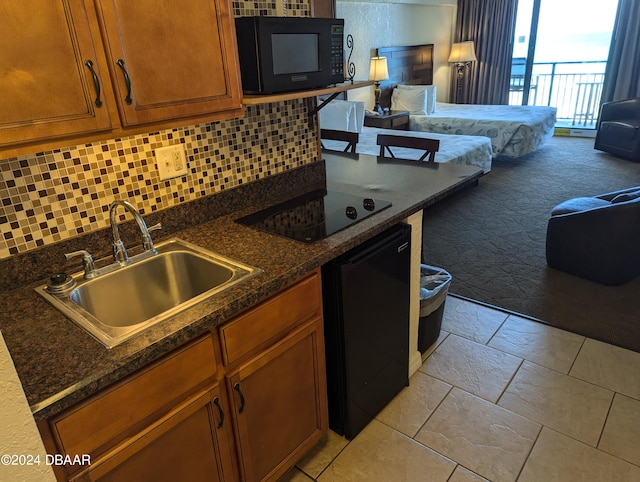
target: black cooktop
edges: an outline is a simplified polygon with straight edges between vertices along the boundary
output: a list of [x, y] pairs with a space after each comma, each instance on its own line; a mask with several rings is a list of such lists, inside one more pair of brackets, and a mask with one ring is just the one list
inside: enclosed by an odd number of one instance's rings
[[312, 243], [333, 234], [374, 214], [391, 206], [391, 203], [383, 200], [363, 197], [337, 191], [317, 190], [236, 220], [238, 223], [305, 243]]

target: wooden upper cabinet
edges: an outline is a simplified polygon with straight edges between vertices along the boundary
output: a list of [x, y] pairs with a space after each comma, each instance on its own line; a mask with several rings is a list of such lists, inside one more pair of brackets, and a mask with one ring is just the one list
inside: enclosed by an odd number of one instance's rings
[[0, 53], [0, 158], [87, 142], [242, 116], [244, 112], [233, 16], [229, 0], [34, 0], [24, 1], [0, 0], [0, 30], [2, 38]]
[[241, 86], [239, 75], [234, 22], [229, 0], [184, 0], [180, 1], [160, 0], [95, 0], [102, 25], [106, 52], [122, 123], [124, 127], [172, 119], [200, 116], [215, 112], [241, 109]]
[[[108, 130], [113, 127], [105, 98], [105, 91], [110, 92], [110, 82], [93, 8], [89, 3], [86, 7], [82, 0], [31, 0], [27, 2], [8, 0], [0, 0], [0, 28], [2, 39], [0, 54], [0, 146], [23, 143], [45, 137], [54, 138]], [[89, 65], [95, 74], [95, 83]]]
[[313, 17], [322, 18], [336, 18], [336, 0], [310, 0], [311, 14]]

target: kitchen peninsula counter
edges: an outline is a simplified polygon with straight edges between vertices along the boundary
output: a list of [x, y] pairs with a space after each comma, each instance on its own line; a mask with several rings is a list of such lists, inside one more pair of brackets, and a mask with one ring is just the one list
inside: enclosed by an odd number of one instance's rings
[[[105, 257], [111, 244], [109, 229], [0, 262], [4, 278], [2, 282], [0, 327], [36, 421], [48, 418], [140, 368], [274, 294], [316, 268], [417, 212], [458, 190], [477, 182], [483, 171], [471, 166], [448, 164], [429, 165], [415, 161], [384, 160], [365, 155], [324, 154], [324, 162], [296, 169], [198, 201], [144, 216], [149, 225], [162, 221], [165, 230], [153, 232], [156, 241], [177, 237], [214, 252], [260, 268], [263, 272], [185, 311], [112, 349], [107, 349], [37, 294], [33, 289], [64, 265], [59, 261], [64, 253], [81, 248]], [[313, 244], [305, 244], [262, 232], [236, 223], [236, 219], [300, 193], [320, 187], [391, 201], [392, 206], [346, 229]], [[126, 246], [140, 244], [140, 236], [134, 225], [121, 228]], [[149, 345], [149, 339], [160, 333], [165, 337]], [[24, 278], [23, 270], [31, 272], [34, 279]], [[24, 280], [19, 286], [11, 285]]]

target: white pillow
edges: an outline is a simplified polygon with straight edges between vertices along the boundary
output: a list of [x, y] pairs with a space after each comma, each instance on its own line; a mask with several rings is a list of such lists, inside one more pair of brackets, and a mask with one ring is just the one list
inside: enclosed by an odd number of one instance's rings
[[391, 102], [391, 109], [396, 111], [403, 110], [415, 115], [427, 115], [427, 97], [425, 89], [401, 89], [395, 88], [392, 93]]
[[365, 102], [361, 101], [352, 101], [353, 107], [349, 119], [349, 132], [354, 132], [361, 133], [364, 123]]
[[336, 99], [328, 103], [318, 112], [320, 125], [321, 129], [329, 129], [350, 132], [354, 132], [361, 133], [364, 122], [364, 102], [347, 101]]
[[401, 90], [424, 90], [426, 93], [426, 105], [425, 109], [427, 114], [433, 114], [436, 110], [436, 85], [415, 85], [399, 84], [395, 87]]
[[334, 100], [327, 104], [321, 109], [318, 112], [320, 127], [323, 129], [329, 129], [343, 131], [349, 131], [351, 118], [353, 109], [353, 103], [351, 102], [340, 100]]
[[429, 111], [429, 114], [432, 114], [436, 112], [437, 99], [436, 98], [436, 87], [435, 85], [434, 85], [427, 86], [428, 103], [428, 107], [430, 107]]

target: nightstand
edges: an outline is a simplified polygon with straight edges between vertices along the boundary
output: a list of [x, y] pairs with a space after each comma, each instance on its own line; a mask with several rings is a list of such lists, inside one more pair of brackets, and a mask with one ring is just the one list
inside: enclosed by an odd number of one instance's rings
[[380, 115], [365, 115], [364, 126], [371, 127], [390, 129], [407, 130], [409, 126], [409, 111], [389, 111], [388, 113]]

